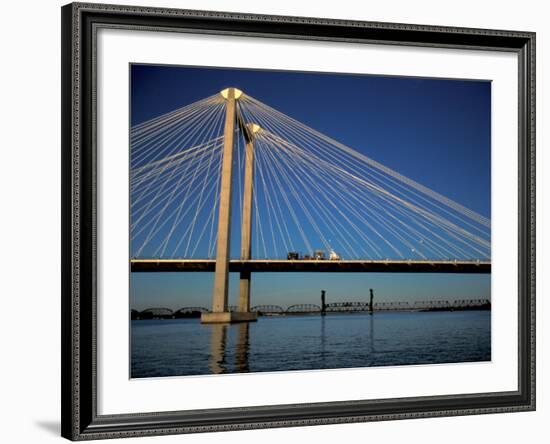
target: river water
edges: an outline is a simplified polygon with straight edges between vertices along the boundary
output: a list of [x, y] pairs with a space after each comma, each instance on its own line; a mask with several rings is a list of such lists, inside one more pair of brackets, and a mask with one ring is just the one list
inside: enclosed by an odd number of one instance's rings
[[449, 363], [487, 361], [491, 360], [491, 311], [456, 311], [452, 312], [376, 312], [372, 314], [341, 314], [259, 317], [257, 322], [227, 325], [201, 324], [199, 319], [149, 320], [131, 321], [131, 377], [135, 378], [225, 373], [323, 369], [396, 365]]

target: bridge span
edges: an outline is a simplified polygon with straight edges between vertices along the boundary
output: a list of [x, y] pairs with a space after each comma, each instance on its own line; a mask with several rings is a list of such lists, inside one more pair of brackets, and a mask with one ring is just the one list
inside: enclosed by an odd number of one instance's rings
[[[432, 261], [406, 260], [278, 260], [262, 259], [240, 260], [230, 259], [229, 264], [229, 272], [377, 272], [408, 273], [412, 272], [431, 273], [442, 273], [487, 274], [491, 272], [491, 261], [483, 261], [436, 260]], [[214, 272], [216, 268], [216, 260], [212, 259], [131, 259], [131, 272]]]

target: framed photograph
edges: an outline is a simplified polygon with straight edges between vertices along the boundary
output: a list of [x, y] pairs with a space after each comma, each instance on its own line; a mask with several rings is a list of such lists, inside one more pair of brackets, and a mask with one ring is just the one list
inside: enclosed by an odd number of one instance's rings
[[535, 409], [535, 34], [525, 32], [74, 3], [62, 7], [62, 436], [76, 440], [522, 411]]

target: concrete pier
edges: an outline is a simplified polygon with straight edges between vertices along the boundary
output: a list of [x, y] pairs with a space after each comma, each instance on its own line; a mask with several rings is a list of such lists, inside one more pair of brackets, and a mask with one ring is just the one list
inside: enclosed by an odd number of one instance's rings
[[224, 311], [222, 312], [217, 312], [201, 313], [201, 323], [229, 323], [244, 322], [257, 321], [257, 312], [234, 312]]

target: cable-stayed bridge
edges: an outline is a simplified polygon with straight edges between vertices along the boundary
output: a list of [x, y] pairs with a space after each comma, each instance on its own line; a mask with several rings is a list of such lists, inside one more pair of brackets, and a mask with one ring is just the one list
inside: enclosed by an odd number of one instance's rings
[[[131, 128], [130, 227], [132, 271], [215, 271], [212, 311], [203, 315], [204, 322], [224, 322], [256, 319], [250, 311], [250, 281], [252, 272], [297, 271], [490, 273], [490, 220], [327, 136], [276, 110], [235, 88], [228, 88], [217, 94], [135, 126]], [[228, 274], [232, 271], [241, 272], [239, 311], [227, 310]]]

